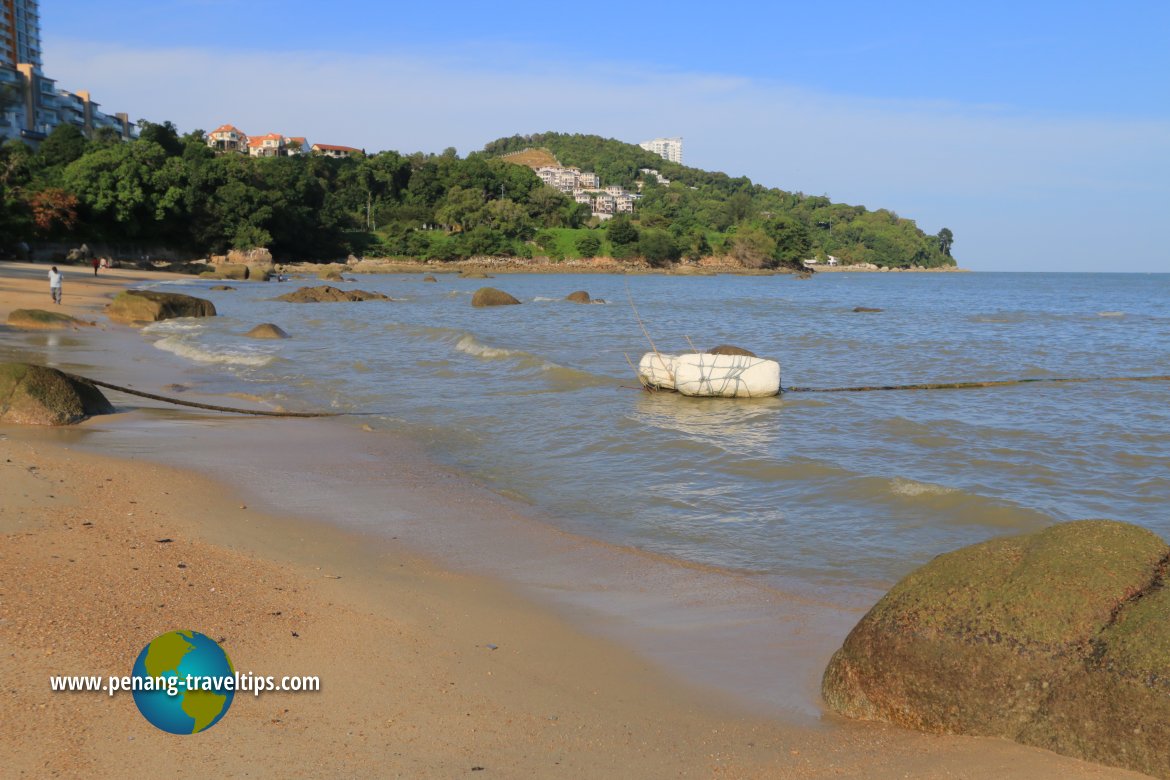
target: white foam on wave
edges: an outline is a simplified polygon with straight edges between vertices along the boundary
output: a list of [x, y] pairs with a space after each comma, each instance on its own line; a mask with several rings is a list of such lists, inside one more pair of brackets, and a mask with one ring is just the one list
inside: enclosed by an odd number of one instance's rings
[[492, 347], [479, 342], [473, 335], [466, 334], [455, 345], [456, 351], [478, 357], [493, 359], [497, 358], [520, 357], [528, 354], [521, 351]]
[[1109, 318], [1124, 317], [1126, 313], [1119, 311], [1103, 311], [1097, 313], [1097, 317], [1105, 317]]
[[141, 332], [149, 334], [166, 334], [189, 333], [203, 330], [206, 326], [196, 318], [178, 318], [157, 321], [143, 327]]
[[890, 481], [890, 491], [898, 495], [913, 497], [928, 495], [945, 495], [958, 492], [958, 489], [930, 483], [923, 483], [901, 478], [896, 478]]
[[274, 360], [276, 356], [242, 348], [221, 347], [213, 348], [201, 346], [175, 336], [169, 336], [154, 342], [154, 347], [200, 363], [237, 365], [257, 367], [267, 365]]
[[534, 302], [552, 302], [561, 300], [562, 299], [551, 297], [539, 296], [535, 296], [533, 299]]

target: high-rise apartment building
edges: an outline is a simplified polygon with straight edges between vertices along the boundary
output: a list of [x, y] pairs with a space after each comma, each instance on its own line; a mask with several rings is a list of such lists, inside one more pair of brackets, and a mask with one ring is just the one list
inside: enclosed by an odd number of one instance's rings
[[103, 128], [112, 130], [125, 139], [132, 138], [135, 131], [126, 114], [107, 115], [100, 110], [87, 91], [70, 92], [56, 87], [56, 82], [42, 73], [39, 8], [37, 0], [0, 0], [0, 142], [10, 139], [18, 139], [35, 146], [60, 124], [73, 124], [88, 134]]
[[639, 144], [642, 148], [652, 152], [669, 161], [682, 164], [683, 140], [680, 136], [670, 138], [658, 138], [648, 141], [644, 141]]
[[0, 0], [0, 66], [14, 67], [18, 64], [31, 64], [38, 73], [42, 65], [41, 52], [39, 10], [37, 0]]

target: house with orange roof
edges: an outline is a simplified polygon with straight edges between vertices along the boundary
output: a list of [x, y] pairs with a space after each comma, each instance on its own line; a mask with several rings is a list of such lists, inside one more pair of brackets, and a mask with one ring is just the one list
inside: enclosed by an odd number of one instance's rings
[[313, 144], [311, 148], [312, 153], [333, 158], [346, 158], [353, 154], [364, 155], [364, 150], [351, 147], [327, 144]]
[[286, 155], [291, 156], [303, 155], [308, 153], [310, 148], [305, 137], [284, 137], [284, 151]]
[[248, 151], [249, 137], [231, 124], [225, 124], [208, 134], [207, 142], [209, 147], [220, 152], [233, 151], [243, 153]]
[[266, 135], [250, 138], [247, 143], [249, 155], [255, 157], [270, 157], [281, 156], [285, 147], [285, 140], [284, 136], [278, 133], [268, 133]]

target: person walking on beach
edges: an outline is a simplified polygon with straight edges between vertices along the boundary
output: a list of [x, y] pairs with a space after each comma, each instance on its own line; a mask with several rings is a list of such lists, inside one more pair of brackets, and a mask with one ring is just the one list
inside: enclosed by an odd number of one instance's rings
[[91, 261], [94, 272], [95, 277], [97, 277], [99, 268], [101, 264], [101, 259], [96, 256]]
[[49, 280], [51, 297], [55, 304], [61, 304], [62, 288], [62, 273], [58, 271], [57, 266], [52, 266], [48, 274]]

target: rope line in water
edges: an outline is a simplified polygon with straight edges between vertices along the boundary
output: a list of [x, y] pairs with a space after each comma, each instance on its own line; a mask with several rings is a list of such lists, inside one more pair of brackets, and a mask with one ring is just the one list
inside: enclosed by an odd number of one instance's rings
[[1155, 375], [1152, 376], [1068, 378], [1033, 378], [969, 382], [937, 383], [829, 388], [793, 387], [781, 388], [781, 393], [828, 393], [882, 391], [914, 390], [963, 389], [1009, 386], [1036, 383], [1067, 383], [1114, 382], [1170, 381], [1170, 375]]
[[313, 418], [342, 416], [343, 413], [315, 412], [289, 412], [247, 409], [192, 402], [145, 392], [66, 372], [61, 372], [67, 376], [75, 380], [133, 395], [177, 405], [223, 412], [260, 416], [280, 417]]

